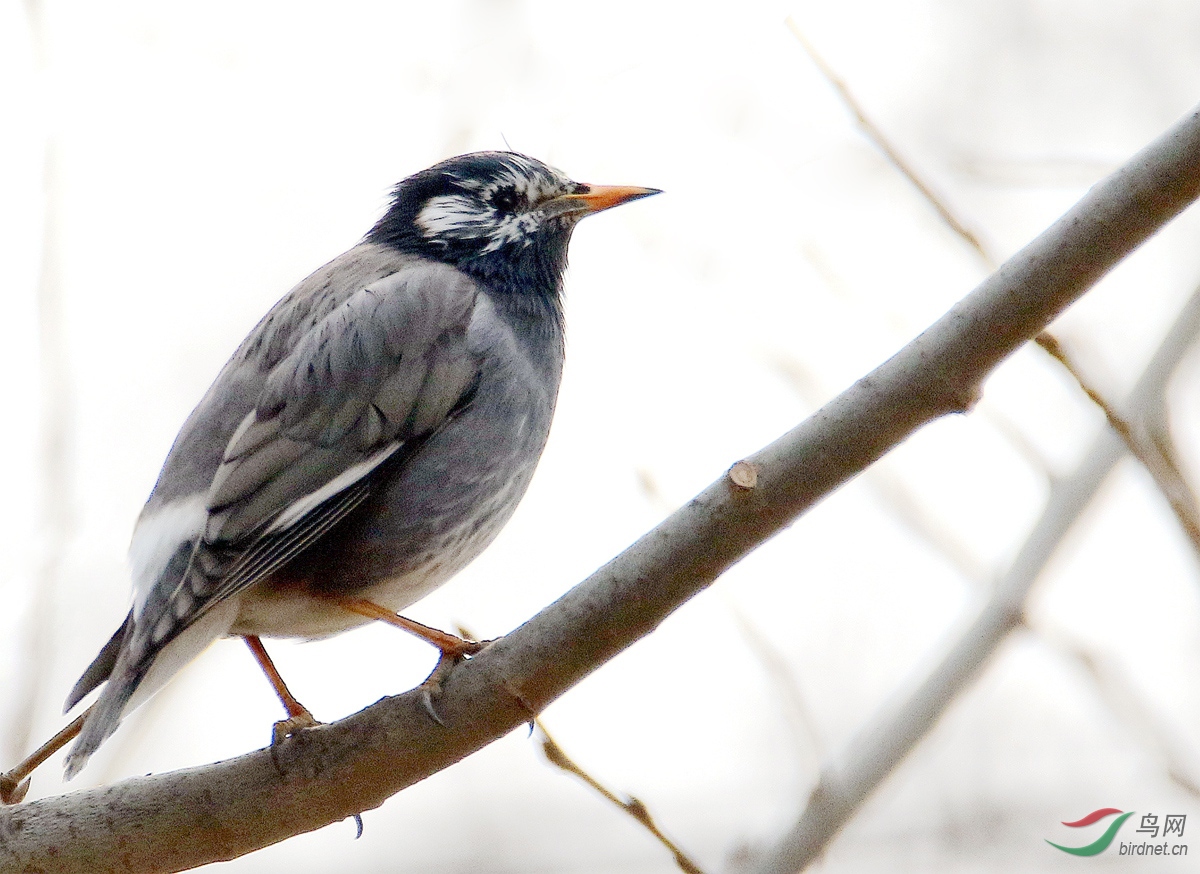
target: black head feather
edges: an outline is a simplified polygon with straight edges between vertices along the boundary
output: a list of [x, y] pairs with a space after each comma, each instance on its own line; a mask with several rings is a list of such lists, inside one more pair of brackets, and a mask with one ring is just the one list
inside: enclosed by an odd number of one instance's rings
[[407, 178], [395, 188], [391, 206], [365, 239], [459, 267], [502, 295], [534, 295], [558, 301], [571, 233], [581, 214], [541, 208], [551, 200], [565, 194], [588, 191], [588, 186], [577, 183], [538, 160], [513, 152], [481, 152], [454, 157]]

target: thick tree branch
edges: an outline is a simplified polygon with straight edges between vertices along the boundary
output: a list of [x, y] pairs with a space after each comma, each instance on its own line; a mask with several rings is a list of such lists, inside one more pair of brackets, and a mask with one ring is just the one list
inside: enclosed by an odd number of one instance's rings
[[[901, 702], [884, 708], [865, 728], [843, 757], [824, 766], [804, 812], [788, 834], [764, 857], [758, 870], [763, 874], [789, 874], [802, 870], [814, 861], [863, 802], [937, 722], [964, 687], [976, 677], [1002, 642], [1023, 622], [1026, 596], [1062, 541], [1123, 455], [1123, 440], [1111, 429], [1104, 429], [1072, 475], [1055, 482], [1038, 522], [982, 609], [920, 685]], [[1167, 381], [1200, 332], [1200, 289], [1195, 290], [1139, 380], [1126, 405], [1139, 418], [1160, 403]]]
[[925, 423], [949, 412], [968, 410], [984, 377], [1123, 258], [1200, 194], [1200, 111], [1195, 111], [1087, 194], [1075, 207], [903, 350], [793, 430], [747, 460], [757, 476], [751, 488], [725, 475], [615, 559], [512, 633], [489, 646], [448, 676], [439, 705], [445, 727], [430, 721], [417, 692], [386, 699], [338, 723], [303, 732], [280, 746], [212, 765], [144, 778], [0, 810], [0, 870], [59, 872], [176, 871], [236, 856], [379, 805], [391, 795], [468, 755], [524, 722], [599, 666], [646, 634], [743, 556]]

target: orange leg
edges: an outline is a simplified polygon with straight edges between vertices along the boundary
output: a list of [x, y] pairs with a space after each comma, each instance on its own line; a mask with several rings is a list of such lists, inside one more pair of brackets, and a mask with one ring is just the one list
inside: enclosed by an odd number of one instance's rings
[[276, 722], [273, 727], [272, 744], [278, 744], [301, 729], [313, 727], [320, 724], [311, 714], [291, 693], [266, 651], [258, 635], [244, 635], [243, 638], [283, 705], [288, 715], [287, 719]]
[[388, 609], [368, 600], [353, 598], [338, 598], [337, 602], [348, 611], [395, 626], [420, 638], [438, 648], [441, 654], [438, 664], [420, 687], [424, 706], [431, 718], [440, 725], [445, 724], [438, 712], [435, 701], [441, 696], [442, 683], [462, 657], [478, 653], [486, 644], [481, 642], [469, 641], [401, 616]]
[[[58, 733], [14, 768], [0, 775], [0, 803], [17, 804], [23, 799], [29, 788], [28, 776], [49, 758], [68, 744], [79, 734], [92, 707], [89, 707]], [[244, 636], [247, 645], [280, 699], [288, 715], [288, 719], [276, 724], [275, 735], [277, 740], [288, 735], [298, 728], [307, 727], [318, 724], [311, 714], [291, 693], [257, 636]]]
[[265, 649], [258, 635], [244, 635], [243, 638], [255, 659], [264, 673], [280, 700], [289, 718], [302, 718], [306, 716], [311, 719], [311, 714], [291, 693]]
[[0, 775], [0, 802], [7, 804], [18, 804], [25, 796], [29, 787], [29, 775], [38, 767], [77, 736], [80, 732], [86, 717], [93, 708], [89, 707], [62, 730], [14, 768]]
[[445, 657], [456, 659], [466, 655], [472, 655], [482, 650], [483, 644], [466, 640], [401, 616], [386, 608], [365, 599], [349, 598], [338, 598], [338, 603], [350, 612], [387, 623], [406, 631], [426, 641], [439, 649]]

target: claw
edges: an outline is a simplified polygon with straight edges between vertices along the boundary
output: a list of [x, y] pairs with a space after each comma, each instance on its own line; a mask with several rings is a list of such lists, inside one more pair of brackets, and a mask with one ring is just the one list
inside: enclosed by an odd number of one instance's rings
[[434, 722], [443, 727], [447, 726], [437, 711], [436, 703], [442, 693], [442, 684], [459, 662], [468, 656], [478, 652], [487, 644], [471, 641], [462, 641], [464, 647], [447, 650], [443, 650], [436, 666], [420, 687], [423, 706]]
[[[433, 690], [423, 685], [421, 691], [421, 698], [424, 709], [433, 721], [442, 728], [447, 727], [438, 713], [433, 698]], [[437, 691], [440, 696], [440, 685], [439, 684]]]

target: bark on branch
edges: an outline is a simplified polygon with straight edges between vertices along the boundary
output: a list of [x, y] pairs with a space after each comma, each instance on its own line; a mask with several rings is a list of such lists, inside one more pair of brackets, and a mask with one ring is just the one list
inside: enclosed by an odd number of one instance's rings
[[969, 409], [983, 378], [1137, 246], [1200, 195], [1200, 116], [1198, 109], [1091, 190], [1076, 206], [901, 351], [793, 430], [720, 479], [624, 552], [539, 614], [456, 669], [446, 680], [439, 708], [445, 726], [430, 721], [417, 692], [385, 699], [336, 724], [301, 733], [280, 746], [198, 768], [147, 777], [0, 810], [0, 871], [87, 872], [170, 872], [237, 856], [378, 806], [392, 795], [505, 735], [664, 620], [675, 609], [714, 581], [723, 571], [924, 424], [944, 414]]
[[[1112, 428], [1104, 428], [1074, 472], [1054, 484], [1038, 522], [985, 603], [935, 667], [901, 702], [887, 704], [867, 723], [846, 752], [825, 764], [802, 815], [784, 837], [760, 859], [757, 874], [794, 874], [813, 863], [864, 802], [935, 725], [957, 697], [976, 678], [1002, 643], [1025, 622], [1025, 604], [1030, 591], [1066, 536], [1125, 453], [1122, 440]], [[1200, 334], [1200, 292], [1197, 288], [1180, 313], [1131, 393], [1124, 409], [1138, 422], [1163, 401], [1164, 390], [1174, 370]]]

